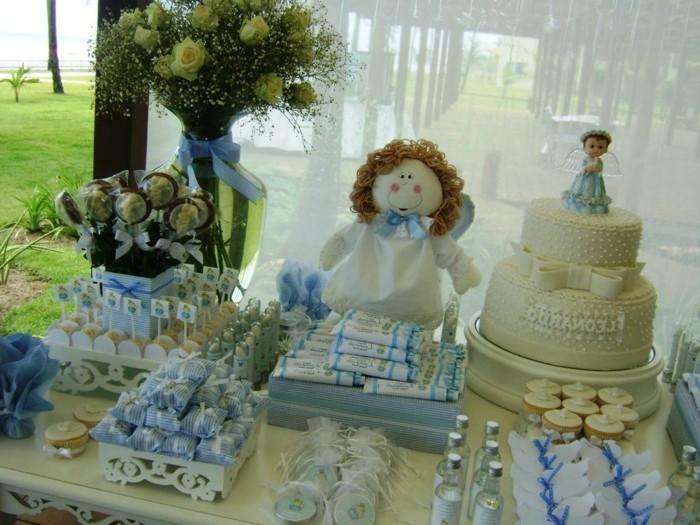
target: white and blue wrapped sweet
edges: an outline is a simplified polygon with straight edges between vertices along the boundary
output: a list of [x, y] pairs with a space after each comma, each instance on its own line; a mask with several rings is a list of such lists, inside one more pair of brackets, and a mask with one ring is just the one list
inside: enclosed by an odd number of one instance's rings
[[188, 403], [191, 406], [198, 406], [203, 403], [206, 407], [219, 407], [219, 401], [222, 395], [222, 388], [224, 388], [228, 385], [228, 381], [220, 379], [217, 379], [211, 375], [209, 379], [198, 387]]
[[171, 408], [160, 409], [152, 404], [147, 410], [146, 415], [145, 426], [156, 427], [169, 432], [178, 432], [181, 428], [181, 419], [184, 412]]
[[235, 419], [239, 417], [243, 414], [243, 403], [238, 395], [234, 392], [226, 392], [220, 396], [217, 405], [220, 408], [226, 411], [228, 418]]
[[35, 427], [32, 416], [38, 412], [53, 410], [53, 405], [43, 397], [59, 370], [59, 362], [49, 357], [48, 347], [39, 339], [27, 334], [11, 334], [0, 339], [0, 430], [9, 437], [17, 439], [28, 437], [34, 433]]
[[130, 391], [121, 393], [116, 405], [107, 409], [107, 414], [117, 419], [131, 424], [137, 426], [142, 426], [145, 424], [148, 408], [150, 404], [147, 399], [142, 397], [136, 391]]
[[355, 339], [402, 349], [415, 351], [419, 348], [423, 338], [423, 327], [414, 323], [395, 320], [387, 317], [355, 309], [351, 309], [346, 313], [341, 321], [330, 332], [342, 338]]
[[123, 446], [127, 445], [127, 440], [133, 433], [135, 426], [127, 422], [119, 420], [112, 416], [107, 415], [94, 427], [89, 432], [90, 436], [96, 440], [101, 442]]
[[197, 445], [199, 444], [199, 440], [197, 437], [178, 432], [166, 435], [161, 447], [159, 453], [178, 458], [187, 461], [192, 461], [195, 456]]
[[213, 437], [205, 439], [201, 439], [196, 448], [195, 455], [195, 460], [219, 465], [228, 466], [234, 464], [234, 456], [236, 452], [242, 445], [243, 441], [240, 437], [220, 432]]
[[131, 435], [127, 438], [126, 443], [128, 446], [136, 450], [151, 452], [159, 452], [165, 439], [166, 435], [162, 430], [154, 427], [145, 427], [137, 427]]
[[214, 436], [224, 421], [227, 415], [226, 411], [220, 408], [199, 406], [191, 408], [185, 417], [183, 418], [181, 428], [183, 432], [201, 438], [208, 438]]
[[194, 394], [198, 386], [198, 382], [185, 378], [178, 379], [166, 379], [162, 382], [148, 395], [148, 399], [151, 403], [160, 408], [173, 408], [177, 410], [181, 410], [185, 408]]
[[139, 385], [138, 392], [146, 396], [151, 392], [166, 379], [165, 373], [162, 367], [160, 367], [149, 374], [143, 382]]
[[269, 397], [266, 395], [259, 392], [251, 392], [246, 399], [243, 405], [242, 417], [249, 419], [255, 419], [260, 413], [269, 401]]
[[195, 382], [199, 384], [203, 383], [209, 376], [211, 371], [215, 365], [214, 362], [201, 359], [188, 358], [190, 359], [168, 361], [163, 368], [166, 378], [171, 379], [179, 379], [184, 378]]

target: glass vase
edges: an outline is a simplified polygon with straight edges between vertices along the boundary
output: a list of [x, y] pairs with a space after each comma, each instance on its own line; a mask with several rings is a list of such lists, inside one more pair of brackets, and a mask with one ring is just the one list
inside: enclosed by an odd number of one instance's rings
[[[181, 142], [178, 150], [168, 161], [154, 170], [177, 175], [191, 187], [200, 188], [210, 193], [217, 210], [216, 219], [208, 230], [197, 236], [202, 242], [203, 263], [194, 262], [199, 271], [202, 265], [219, 268], [222, 272], [226, 267], [238, 270], [239, 288], [234, 294], [234, 300], [238, 300], [250, 284], [259, 255], [263, 234], [267, 203], [267, 193], [264, 183], [241, 164], [236, 155], [229, 157], [202, 153], [205, 149], [204, 143], [216, 143], [228, 150], [239, 150], [239, 146], [233, 143], [231, 129], [237, 120], [244, 117], [245, 113], [227, 114], [221, 110], [194, 115], [170, 109], [180, 120], [182, 128]], [[198, 146], [192, 150], [191, 159], [183, 159], [182, 150], [194, 140]], [[221, 175], [222, 167], [220, 161], [235, 173], [233, 186], [230, 178]]]

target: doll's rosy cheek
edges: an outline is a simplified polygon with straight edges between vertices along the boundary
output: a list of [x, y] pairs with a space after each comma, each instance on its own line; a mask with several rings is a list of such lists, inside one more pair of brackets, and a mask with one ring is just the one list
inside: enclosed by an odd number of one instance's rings
[[399, 184], [395, 183], [394, 182], [391, 186], [391, 191], [393, 192], [397, 192], [401, 189], [400, 188]]
[[413, 187], [413, 191], [416, 193], [421, 193], [422, 191], [422, 186], [419, 184], [415, 184]]

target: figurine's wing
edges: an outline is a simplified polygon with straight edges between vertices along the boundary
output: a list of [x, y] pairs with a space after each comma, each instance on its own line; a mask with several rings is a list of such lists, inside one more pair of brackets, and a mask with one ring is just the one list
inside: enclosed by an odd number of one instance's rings
[[622, 176], [623, 174], [620, 168], [618, 159], [612, 152], [607, 152], [600, 157], [603, 163], [603, 168], [602, 175], [609, 177], [615, 177]]
[[558, 167], [559, 170], [569, 173], [577, 173], [581, 170], [582, 162], [586, 157], [585, 152], [580, 148], [576, 148], [571, 150], [562, 163]]
[[463, 200], [459, 218], [450, 232], [450, 236], [456, 241], [471, 225], [474, 219], [475, 213], [475, 207], [469, 195], [462, 193], [462, 198]]

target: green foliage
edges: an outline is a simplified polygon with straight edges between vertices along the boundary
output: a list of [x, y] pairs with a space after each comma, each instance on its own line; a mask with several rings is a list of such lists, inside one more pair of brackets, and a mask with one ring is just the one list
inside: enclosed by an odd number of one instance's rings
[[26, 243], [13, 243], [16, 233], [23, 219], [23, 216], [13, 224], [0, 230], [0, 285], [6, 284], [9, 274], [10, 269], [15, 260], [23, 253], [29, 250], [42, 250], [55, 252], [56, 250], [40, 243], [57, 232], [52, 230]]
[[19, 102], [19, 90], [26, 84], [39, 82], [39, 78], [28, 78], [28, 74], [31, 68], [25, 68], [23, 64], [16, 71], [12, 72], [10, 78], [6, 78], [0, 79], [0, 82], [8, 82], [13, 90], [15, 95], [15, 102]]

